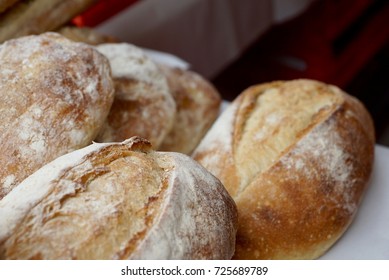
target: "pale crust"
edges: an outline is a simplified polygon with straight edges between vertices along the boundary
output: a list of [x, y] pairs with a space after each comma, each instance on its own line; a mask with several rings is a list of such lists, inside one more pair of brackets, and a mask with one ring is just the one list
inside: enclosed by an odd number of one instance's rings
[[161, 71], [153, 61], [139, 48], [133, 45], [126, 43], [108, 43], [99, 45], [95, 48], [109, 59], [115, 86], [115, 98], [111, 110], [102, 130], [96, 140], [100, 142], [119, 142], [133, 136], [139, 136], [148, 139], [152, 144], [155, 149], [158, 149], [165, 137], [172, 128], [176, 110], [176, 104], [171, 94], [165, 77]]
[[0, 259], [225, 259], [231, 258], [234, 252], [237, 221], [236, 207], [232, 199], [217, 179], [189, 157], [176, 153], [153, 152], [148, 141], [134, 137], [122, 143], [95, 144], [60, 157], [42, 168], [25, 180], [0, 202]]
[[200, 75], [192, 71], [163, 65], [159, 65], [167, 79], [171, 93], [176, 103], [177, 109], [173, 127], [164, 139], [159, 150], [180, 152], [190, 155], [219, 115], [221, 102], [221, 96], [213, 85]]
[[194, 158], [221, 180], [237, 204], [239, 221], [235, 259], [315, 259], [328, 250], [347, 228], [355, 215], [368, 183], [373, 163], [375, 138], [373, 124], [369, 114], [359, 101], [343, 92], [336, 87], [309, 80], [297, 80], [285, 82], [275, 82], [251, 87], [240, 95], [214, 125], [194, 153]]
[[114, 89], [111, 77], [109, 64], [106, 58], [92, 48], [84, 44], [74, 43], [55, 33], [46, 33], [38, 36], [29, 36], [8, 41], [0, 46], [0, 111], [1, 119], [0, 126], [1, 152], [0, 163], [0, 199], [25, 178], [46, 163], [63, 154], [90, 144], [97, 134], [108, 113], [113, 100]]

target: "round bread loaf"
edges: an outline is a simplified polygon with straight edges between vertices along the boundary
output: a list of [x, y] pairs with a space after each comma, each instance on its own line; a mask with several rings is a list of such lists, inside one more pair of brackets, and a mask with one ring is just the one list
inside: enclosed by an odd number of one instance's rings
[[370, 115], [360, 102], [336, 87], [311, 80], [295, 80], [274, 82], [250, 87], [240, 95], [220, 117], [194, 152], [193, 157], [217, 177], [221, 180], [237, 204], [239, 221], [235, 259], [315, 259], [328, 250], [341, 236], [350, 224], [362, 199], [372, 169], [374, 153], [374, 128]]
[[218, 116], [220, 112], [221, 99], [220, 95], [213, 85], [200, 75], [192, 71], [164, 65], [160, 65], [160, 67], [167, 78], [169, 87], [176, 104], [177, 110], [174, 122], [173, 127], [164, 139], [159, 149], [166, 151], [173, 151], [188, 154], [192, 153], [195, 148], [199, 143]]
[[113, 100], [114, 88], [107, 59], [93, 48], [85, 44], [75, 43], [55, 33], [46, 33], [38, 36], [28, 36], [8, 41], [0, 45], [0, 155], [0, 199], [25, 178], [46, 163], [61, 155], [90, 144], [97, 134], [107, 116]]
[[133, 136], [139, 136], [148, 139], [156, 150], [172, 127], [176, 110], [176, 106], [173, 98], [169, 90], [166, 78], [156, 64], [139, 48], [133, 45], [126, 43], [109, 43], [99, 45], [95, 48], [109, 59], [112, 70], [113, 79], [115, 84], [115, 98], [111, 110], [102, 130], [96, 140], [100, 142], [121, 142]]
[[183, 154], [151, 151], [149, 142], [135, 136], [122, 143], [95, 144], [60, 157], [37, 171], [10, 192], [0, 203], [0, 259], [230, 259], [234, 253], [237, 222], [237, 213], [235, 203], [219, 181], [191, 158]]

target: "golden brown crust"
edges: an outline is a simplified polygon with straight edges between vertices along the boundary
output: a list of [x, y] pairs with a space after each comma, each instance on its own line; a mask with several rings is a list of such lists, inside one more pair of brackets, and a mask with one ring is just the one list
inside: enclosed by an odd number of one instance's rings
[[163, 141], [160, 150], [180, 152], [186, 154], [190, 154], [198, 144], [213, 123], [216, 119], [220, 112], [221, 96], [211, 83], [195, 72], [163, 65], [159, 65], [167, 78], [171, 93], [176, 103], [177, 109], [173, 127]]
[[59, 158], [39, 170], [24, 181], [0, 202], [0, 259], [208, 259], [220, 259], [231, 258], [234, 252], [237, 221], [236, 206], [219, 181], [189, 157], [180, 154], [155, 152], [150, 149], [150, 143], [140, 138], [132, 138], [122, 143], [95, 144]]
[[[219, 131], [225, 129], [231, 137], [222, 143], [214, 136], [208, 134], [193, 156], [223, 182], [237, 204], [239, 219], [235, 259], [314, 259], [323, 254], [343, 233], [352, 221], [366, 188], [373, 164], [374, 150], [374, 127], [369, 114], [360, 102], [335, 87], [308, 80], [270, 83], [250, 88], [234, 101], [226, 115], [220, 116], [229, 120], [214, 130]], [[222, 167], [216, 164], [227, 160]]]
[[3, 14], [0, 20], [0, 43], [10, 39], [33, 34], [40, 34], [48, 31], [52, 31], [67, 23], [74, 17], [89, 7], [97, 1], [95, 0], [34, 0], [30, 1], [21, 1], [10, 8]]
[[97, 134], [108, 113], [113, 100], [113, 83], [111, 78], [109, 65], [107, 59], [92, 48], [84, 44], [74, 43], [55, 33], [46, 33], [39, 36], [30, 36], [8, 41], [0, 46], [0, 107], [1, 120], [0, 127], [1, 143], [0, 152], [2, 156], [0, 160], [2, 167], [0, 171], [0, 199], [25, 178], [44, 164], [63, 154], [90, 144]]

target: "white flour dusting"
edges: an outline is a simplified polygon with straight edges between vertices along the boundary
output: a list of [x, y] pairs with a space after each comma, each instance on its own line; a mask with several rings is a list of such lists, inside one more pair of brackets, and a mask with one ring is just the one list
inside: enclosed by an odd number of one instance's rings
[[119, 44], [102, 44], [96, 47], [98, 51], [105, 55], [110, 61], [113, 78], [130, 78], [152, 84], [168, 92], [168, 87], [166, 79], [157, 66], [143, 51], [143, 50], [133, 45], [126, 43]]
[[[353, 202], [352, 195], [352, 188], [355, 181], [352, 179], [353, 161], [351, 157], [344, 149], [342, 143], [344, 141], [338, 133], [334, 119], [330, 119], [311, 130], [311, 132], [299, 141], [292, 151], [281, 158], [281, 161], [286, 169], [298, 170], [306, 178], [316, 177], [319, 173], [330, 184], [334, 186], [335, 194], [343, 197], [343, 201], [333, 201], [340, 204], [344, 209], [351, 213], [355, 211], [357, 207], [356, 202]], [[312, 159], [316, 168], [312, 168], [312, 165], [305, 165], [305, 159]], [[289, 176], [295, 175], [292, 171]]]

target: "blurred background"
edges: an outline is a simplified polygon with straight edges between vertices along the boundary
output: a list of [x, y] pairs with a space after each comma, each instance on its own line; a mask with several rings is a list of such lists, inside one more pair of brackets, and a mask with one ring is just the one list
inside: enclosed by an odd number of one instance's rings
[[117, 36], [123, 40], [149, 48], [163, 51], [174, 54], [190, 63], [193, 69], [211, 80], [225, 100], [232, 100], [247, 87], [258, 83], [281, 79], [311, 78], [336, 85], [360, 99], [370, 112], [375, 122], [377, 142], [389, 147], [389, 1], [385, 0], [209, 0], [141, 0], [124, 12], [96, 27], [99, 31]]
[[[41, 32], [45, 30], [56, 30], [63, 25], [92, 28], [96, 32], [110, 36], [116, 40], [129, 42], [139, 46], [172, 54], [189, 63], [191, 68], [211, 81], [220, 92], [224, 99], [230, 101], [249, 86], [259, 83], [282, 79], [310, 78], [337, 85], [363, 102], [374, 118], [378, 143], [389, 146], [389, 0], [203, 0], [70, 0], [66, 1], [48, 0], [0, 0], [0, 42], [12, 36]], [[15, 26], [16, 31], [12, 31], [11, 25], [18, 20], [17, 14], [25, 26]], [[46, 22], [44, 29], [39, 29], [30, 22]], [[42, 12], [37, 11], [39, 2], [43, 8]]]

